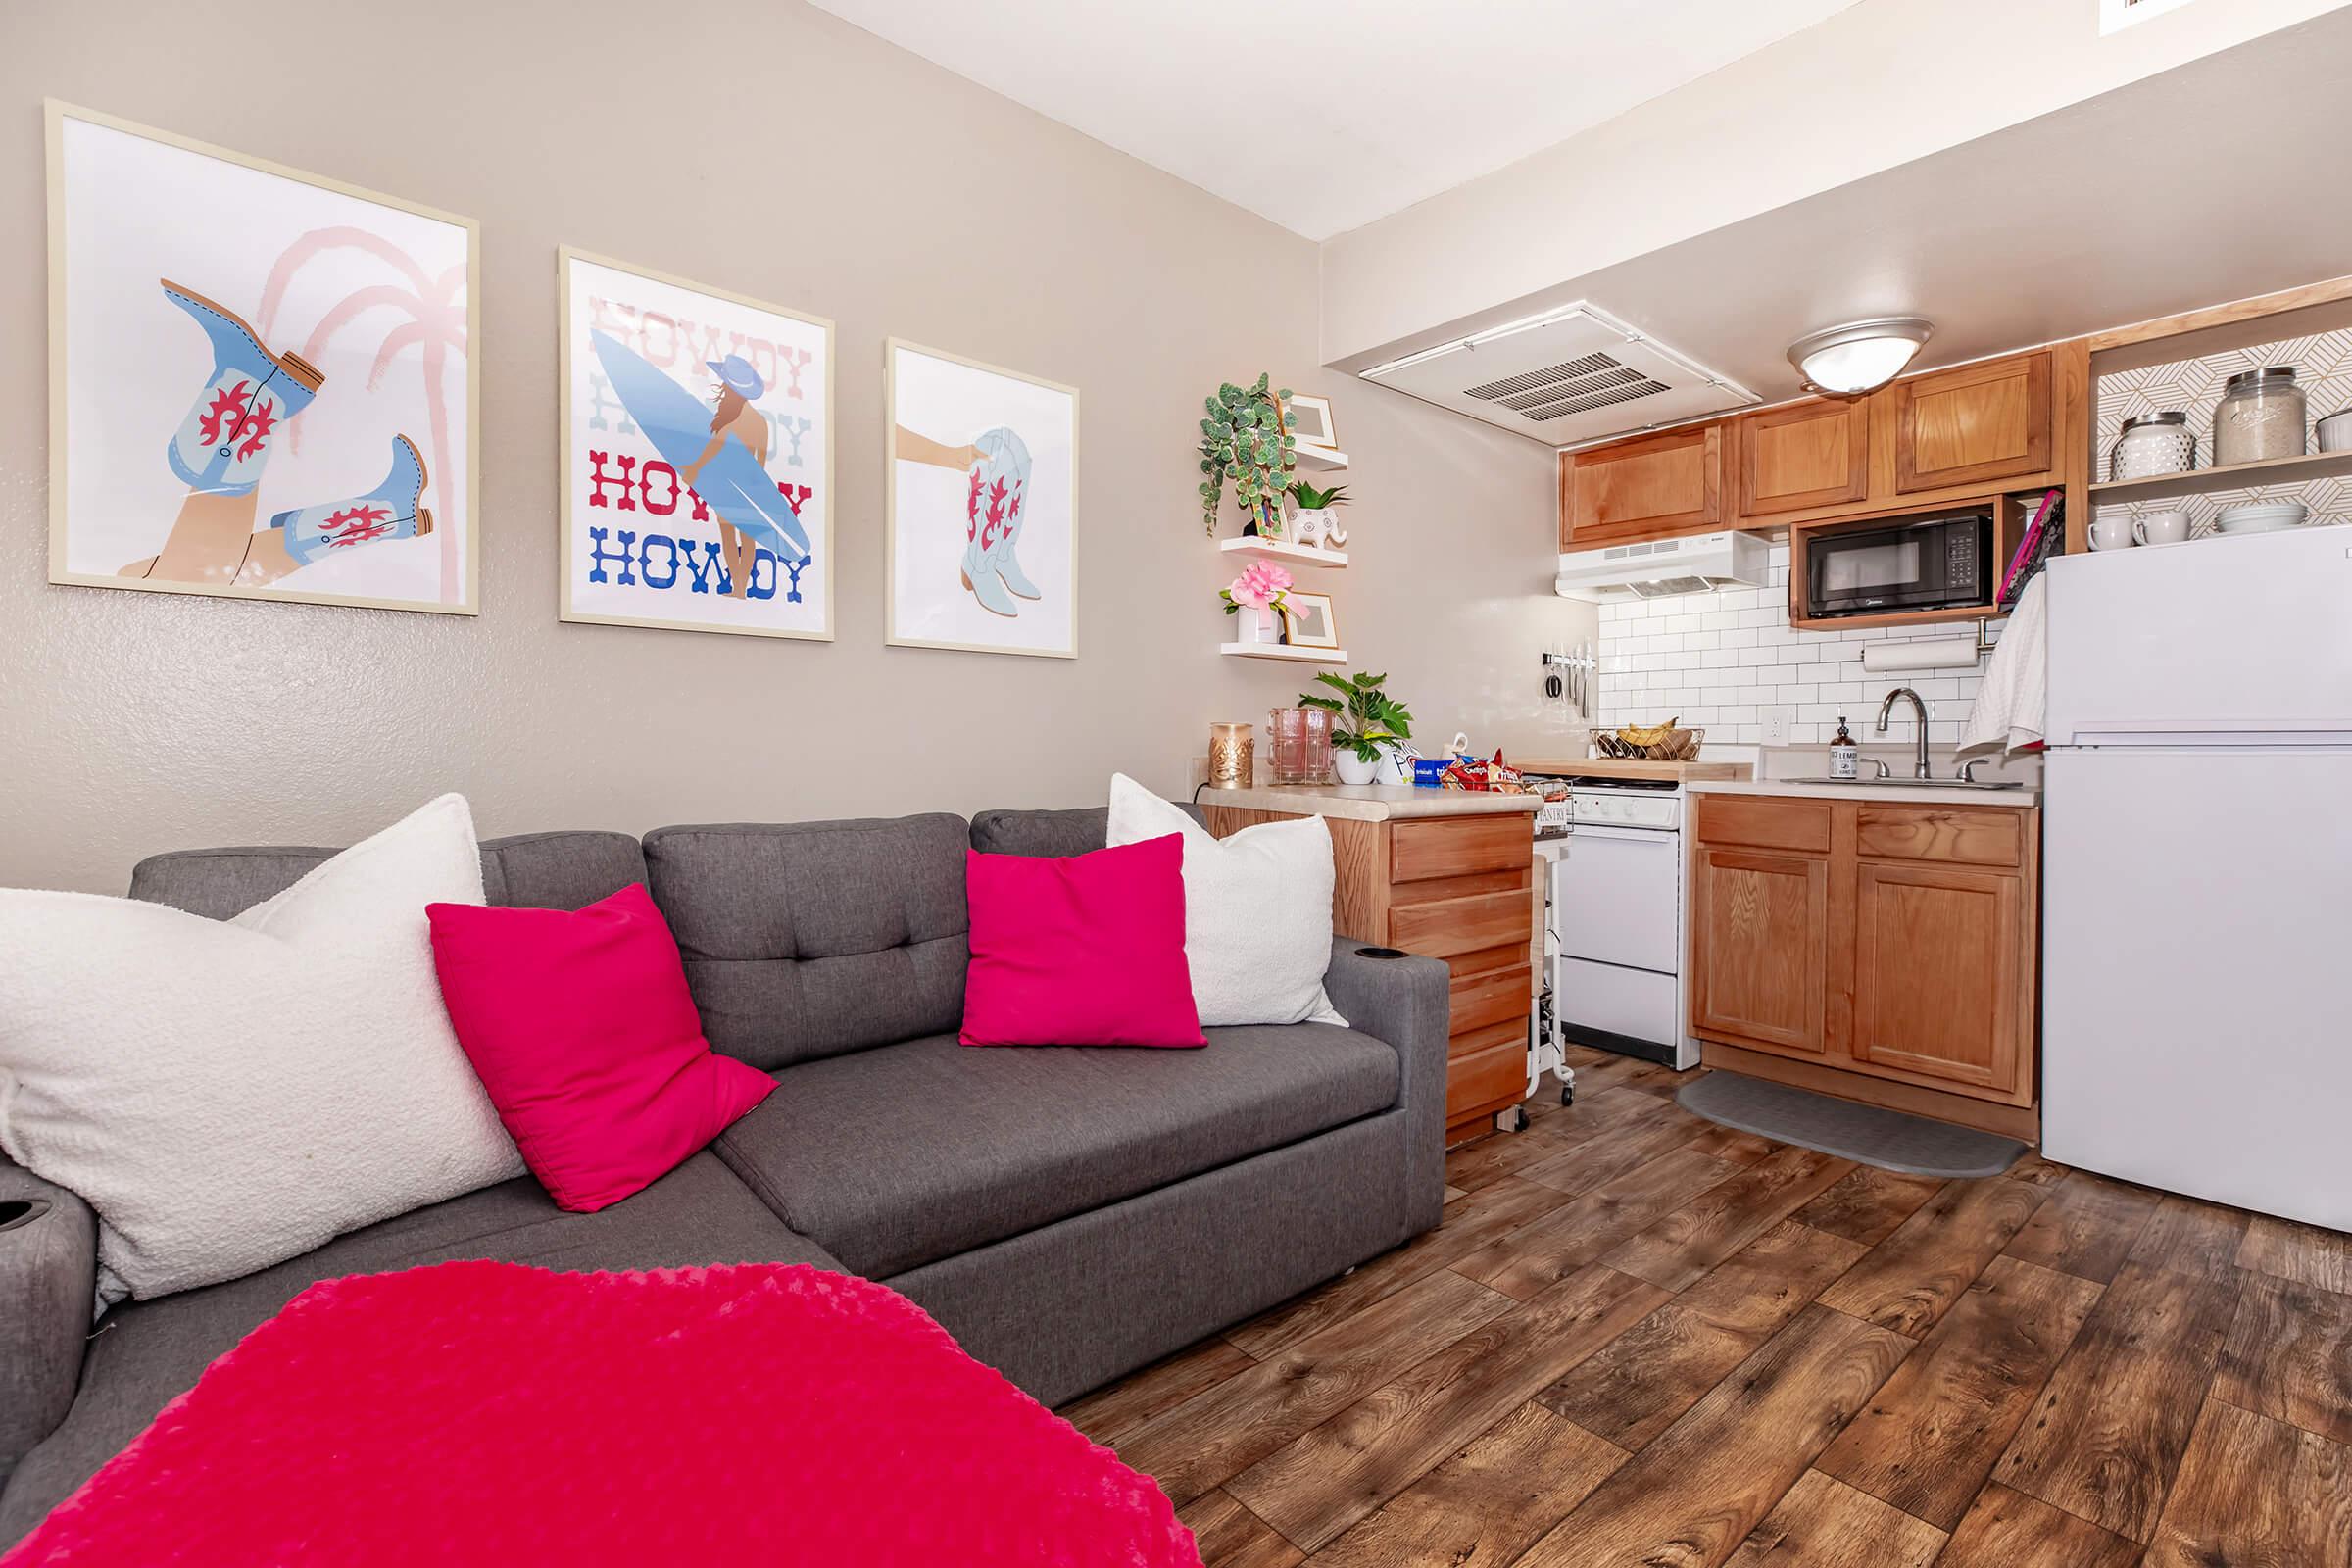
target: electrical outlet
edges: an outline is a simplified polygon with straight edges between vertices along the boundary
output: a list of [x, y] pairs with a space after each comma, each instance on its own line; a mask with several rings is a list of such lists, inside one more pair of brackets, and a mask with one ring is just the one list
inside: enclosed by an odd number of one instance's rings
[[1796, 710], [1792, 705], [1767, 706], [1762, 712], [1764, 744], [1774, 746], [1788, 745]]

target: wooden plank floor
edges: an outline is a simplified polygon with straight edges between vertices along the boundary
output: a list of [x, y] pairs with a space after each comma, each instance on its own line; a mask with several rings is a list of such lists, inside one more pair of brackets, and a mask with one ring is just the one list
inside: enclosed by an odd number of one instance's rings
[[1756, 1568], [2352, 1568], [2352, 1238], [2120, 1184], [2029, 1155], [2002, 1178], [1942, 1182], [1895, 1175], [1718, 1127], [1680, 1110], [1671, 1096], [1691, 1075], [1576, 1050], [1578, 1103], [1539, 1098], [1530, 1129], [1452, 1151], [1444, 1225], [1343, 1278], [1068, 1406], [1065, 1416], [1163, 1485], [1210, 1567]]

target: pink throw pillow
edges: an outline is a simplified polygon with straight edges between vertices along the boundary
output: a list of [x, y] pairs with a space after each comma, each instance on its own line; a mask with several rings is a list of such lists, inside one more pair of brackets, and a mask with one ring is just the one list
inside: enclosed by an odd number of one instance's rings
[[970, 958], [959, 1040], [966, 1046], [1055, 1045], [1204, 1046], [1185, 953], [1186, 918], [1181, 838], [1174, 834], [1061, 859], [966, 852]]
[[430, 903], [426, 908], [441, 990], [455, 1032], [525, 1162], [563, 1209], [591, 1213], [636, 1193], [692, 1155], [777, 1087], [772, 1079], [742, 1062], [712, 1054], [704, 1036], [673, 935], [643, 885], [634, 884], [578, 911]]

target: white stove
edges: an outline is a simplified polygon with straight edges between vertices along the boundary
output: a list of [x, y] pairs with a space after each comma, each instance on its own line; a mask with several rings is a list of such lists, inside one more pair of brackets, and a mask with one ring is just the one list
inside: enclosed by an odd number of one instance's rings
[[1697, 1065], [1699, 1045], [1688, 1035], [1684, 979], [1686, 931], [1685, 860], [1681, 832], [1687, 796], [1677, 782], [1569, 777], [1568, 826], [1557, 837], [1538, 842], [1549, 862], [1547, 962], [1553, 1030], [1560, 1039], [1684, 1068]]

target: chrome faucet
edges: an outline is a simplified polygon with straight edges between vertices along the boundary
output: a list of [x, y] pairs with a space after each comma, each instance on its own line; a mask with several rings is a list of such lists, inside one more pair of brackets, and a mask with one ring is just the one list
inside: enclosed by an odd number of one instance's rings
[[1889, 726], [1889, 716], [1898, 698], [1908, 698], [1913, 706], [1916, 717], [1917, 752], [1914, 774], [1915, 779], [1928, 780], [1932, 778], [1929, 760], [1929, 708], [1925, 701], [1910, 687], [1896, 687], [1886, 695], [1877, 718], [1876, 733], [1886, 734]]

